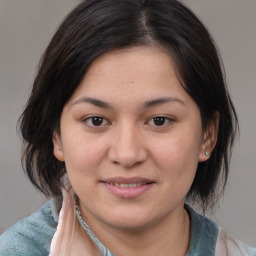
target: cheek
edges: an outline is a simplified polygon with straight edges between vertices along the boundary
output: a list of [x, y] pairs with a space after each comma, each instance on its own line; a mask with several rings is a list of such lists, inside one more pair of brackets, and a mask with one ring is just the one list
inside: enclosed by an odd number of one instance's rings
[[[187, 141], [183, 139], [176, 139], [171, 142], [167, 143], [162, 147], [158, 145], [154, 153], [155, 157], [155, 162], [159, 170], [159, 178], [160, 182], [163, 186], [163, 190], [166, 196], [163, 200], [167, 199], [171, 206], [174, 202], [178, 203], [181, 200], [185, 200], [188, 192], [192, 184], [196, 173], [198, 162], [198, 153], [194, 153], [199, 150], [197, 150]], [[192, 147], [194, 150], [193, 152]]]
[[[79, 197], [79, 198], [83, 198], [83, 195], [90, 195], [91, 191], [95, 190], [94, 184], [98, 181], [99, 177], [99, 166], [102, 159], [102, 155], [101, 150], [97, 144], [91, 143], [78, 143], [70, 145], [65, 152], [65, 161], [67, 173], [71, 184], [74, 190]], [[93, 198], [92, 194], [89, 198]]]
[[183, 176], [184, 174], [190, 176], [194, 176], [197, 168], [200, 151], [200, 145], [198, 136], [186, 136], [185, 133], [181, 135], [177, 134], [162, 141], [158, 140], [152, 142], [153, 147], [152, 148], [152, 155], [154, 160], [162, 171], [166, 171], [168, 175]]
[[105, 156], [105, 152], [104, 143], [100, 142], [97, 140], [93, 140], [90, 138], [86, 138], [78, 135], [74, 136], [72, 140], [64, 141], [64, 157], [67, 170], [70, 175], [81, 175], [86, 176], [94, 172], [97, 167]]

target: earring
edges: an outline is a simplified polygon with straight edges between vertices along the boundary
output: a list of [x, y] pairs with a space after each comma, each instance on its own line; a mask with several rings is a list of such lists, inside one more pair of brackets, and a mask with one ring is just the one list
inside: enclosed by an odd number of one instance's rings
[[209, 152], [206, 151], [205, 154], [207, 156], [209, 156]]

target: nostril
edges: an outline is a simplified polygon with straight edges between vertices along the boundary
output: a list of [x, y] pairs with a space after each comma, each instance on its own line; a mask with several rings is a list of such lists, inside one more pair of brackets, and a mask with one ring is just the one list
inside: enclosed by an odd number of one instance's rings
[[130, 168], [139, 165], [144, 162], [147, 158], [147, 152], [142, 143], [137, 142], [131, 143], [126, 143], [123, 141], [118, 140], [118, 142], [112, 144], [112, 145], [109, 149], [108, 154], [108, 158], [113, 164], [117, 165], [117, 164], [122, 166], [126, 168]]

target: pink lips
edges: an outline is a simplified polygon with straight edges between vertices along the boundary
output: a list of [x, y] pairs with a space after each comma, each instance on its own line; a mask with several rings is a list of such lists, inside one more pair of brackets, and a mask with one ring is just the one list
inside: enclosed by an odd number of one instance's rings
[[141, 195], [151, 188], [154, 184], [155, 182], [152, 181], [141, 177], [123, 178], [125, 177], [113, 177], [115, 178], [110, 178], [103, 181], [102, 181], [106, 188], [115, 195], [122, 198], [132, 198], [137, 197]]

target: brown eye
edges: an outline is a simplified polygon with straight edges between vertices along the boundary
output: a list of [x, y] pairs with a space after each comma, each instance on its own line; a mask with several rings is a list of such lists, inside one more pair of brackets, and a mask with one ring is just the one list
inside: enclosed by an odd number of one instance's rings
[[98, 116], [91, 116], [87, 118], [84, 121], [88, 127], [89, 126], [94, 127], [98, 127], [103, 126], [108, 124], [108, 123], [105, 118]]
[[156, 116], [152, 118], [147, 122], [150, 125], [158, 127], [164, 127], [171, 123], [173, 121], [175, 121], [169, 117], [163, 116]]
[[166, 121], [166, 118], [164, 117], [156, 117], [154, 118], [153, 119], [154, 125], [158, 126], [162, 126], [165, 125]]
[[92, 117], [92, 120], [91, 121], [94, 126], [98, 126], [102, 125], [103, 121], [103, 118], [101, 117]]

